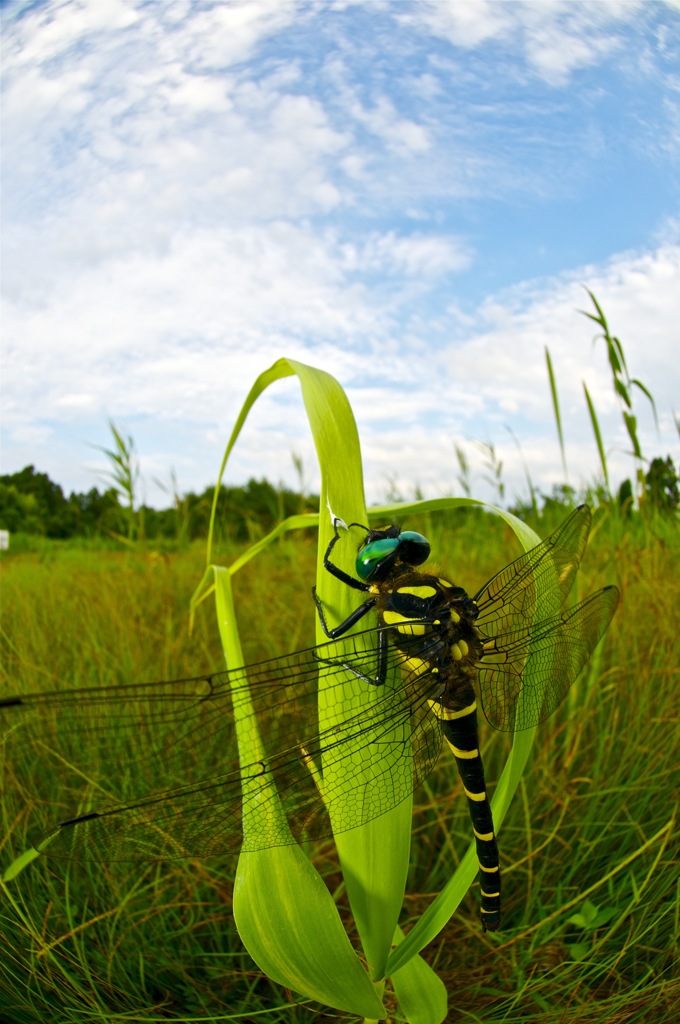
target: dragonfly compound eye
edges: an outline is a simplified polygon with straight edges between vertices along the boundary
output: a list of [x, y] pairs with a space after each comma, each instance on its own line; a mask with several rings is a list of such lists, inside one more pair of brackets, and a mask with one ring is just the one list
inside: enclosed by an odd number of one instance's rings
[[372, 580], [379, 578], [381, 569], [393, 564], [395, 554], [400, 546], [400, 540], [396, 537], [375, 540], [371, 541], [361, 548], [358, 552], [355, 565], [357, 574], [361, 580]]
[[429, 557], [431, 549], [428, 540], [422, 535], [413, 531], [404, 531], [399, 534], [399, 556], [401, 560], [409, 565], [419, 565], [425, 562]]
[[393, 565], [399, 561], [412, 566], [422, 564], [430, 555], [430, 544], [421, 534], [411, 531], [404, 531], [393, 537], [370, 540], [360, 549], [356, 561], [356, 571], [360, 579], [371, 581], [384, 579]]

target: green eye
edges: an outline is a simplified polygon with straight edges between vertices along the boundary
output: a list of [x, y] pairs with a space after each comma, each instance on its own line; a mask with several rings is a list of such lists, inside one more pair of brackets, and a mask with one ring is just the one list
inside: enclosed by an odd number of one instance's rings
[[356, 572], [361, 580], [370, 580], [377, 566], [382, 563], [384, 559], [395, 551], [399, 546], [400, 542], [398, 538], [388, 538], [374, 541], [368, 544], [359, 551], [356, 560]]

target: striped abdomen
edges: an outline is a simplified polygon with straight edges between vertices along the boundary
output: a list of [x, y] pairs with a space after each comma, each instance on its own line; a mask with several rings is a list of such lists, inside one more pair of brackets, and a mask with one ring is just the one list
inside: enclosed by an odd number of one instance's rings
[[500, 927], [500, 904], [501, 884], [498, 849], [491, 810], [486, 791], [483, 764], [479, 749], [476, 702], [474, 701], [467, 707], [455, 712], [432, 701], [432, 708], [441, 720], [442, 731], [455, 758], [467, 800], [474, 833], [479, 869], [481, 896], [481, 918], [484, 929], [494, 931]]

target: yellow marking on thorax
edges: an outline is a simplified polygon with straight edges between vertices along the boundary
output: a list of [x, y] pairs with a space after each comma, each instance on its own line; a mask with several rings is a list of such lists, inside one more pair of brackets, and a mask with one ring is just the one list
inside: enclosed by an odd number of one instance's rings
[[415, 596], [424, 599], [430, 598], [437, 593], [436, 588], [430, 585], [408, 587], [410, 586], [397, 587], [396, 593]]
[[451, 650], [452, 656], [455, 661], [460, 661], [469, 654], [469, 646], [466, 641], [461, 639], [458, 642], [451, 645]]
[[435, 668], [431, 668], [428, 663], [418, 658], [410, 658], [402, 663], [402, 669], [414, 675], [421, 675], [428, 671], [435, 672], [439, 671]]
[[[450, 610], [451, 621], [455, 624], [459, 623], [461, 620], [461, 615], [452, 608]], [[438, 578], [438, 582], [446, 589], [454, 589], [454, 584], [447, 580], [443, 578]]]
[[405, 635], [423, 635], [428, 627], [426, 623], [413, 622], [412, 618], [395, 611], [387, 610], [382, 615], [385, 624], [396, 629], [401, 633]]

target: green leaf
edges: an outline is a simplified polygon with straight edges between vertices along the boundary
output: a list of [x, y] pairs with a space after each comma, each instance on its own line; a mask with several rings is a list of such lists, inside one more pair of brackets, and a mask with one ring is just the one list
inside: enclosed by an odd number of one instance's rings
[[608, 491], [609, 489], [609, 483], [606, 456], [602, 437], [596, 412], [585, 382], [584, 381], [583, 387], [597, 446], [604, 479]]
[[[415, 956], [400, 969], [394, 972], [391, 979], [398, 1002], [400, 1013], [410, 1024], [439, 1024], [446, 1019], [448, 1008], [448, 993], [445, 985], [428, 964], [421, 957]], [[403, 940], [403, 934], [399, 928], [396, 938], [399, 944]]]
[[637, 432], [637, 420], [635, 416], [624, 411], [623, 416], [627, 431], [632, 444], [635, 457], [641, 459], [642, 455]]
[[624, 382], [617, 378], [614, 379], [614, 386], [616, 391], [629, 409], [632, 408], [632, 404], [627, 387], [625, 386]]
[[606, 331], [604, 336], [607, 343], [608, 358], [613, 376], [616, 384], [625, 364], [622, 363], [623, 350], [617, 338], [611, 338]]
[[2, 882], [10, 882], [15, 878], [32, 862], [41, 855], [42, 851], [32, 848], [25, 851], [21, 854], [7, 867], [2, 876]]
[[586, 943], [572, 943], [574, 944], [567, 943], [566, 947], [570, 954], [572, 959], [577, 962], [582, 962], [589, 956], [591, 949], [590, 945]]
[[620, 340], [615, 336], [611, 337], [607, 332], [606, 339], [612, 343], [615, 350], [615, 356], [616, 364], [611, 363], [611, 355], [610, 358], [610, 363], [614, 372], [619, 373], [623, 370], [628, 378], [628, 373], [624, 350]]
[[651, 405], [657, 430], [659, 429], [658, 417], [655, 403], [652, 395], [648, 389], [637, 379], [632, 379], [630, 382], [631, 386], [637, 387], [648, 399]]
[[365, 1017], [380, 1018], [385, 1015], [382, 1003], [347, 937], [328, 889], [299, 846], [290, 846], [241, 855], [233, 900], [234, 918], [244, 944], [259, 967], [274, 981], [329, 1006]]
[[545, 353], [549, 379], [554, 412], [556, 423], [563, 468], [566, 480], [568, 475], [567, 473], [566, 454], [559, 403], [556, 381], [554, 374], [549, 350], [546, 345]]

